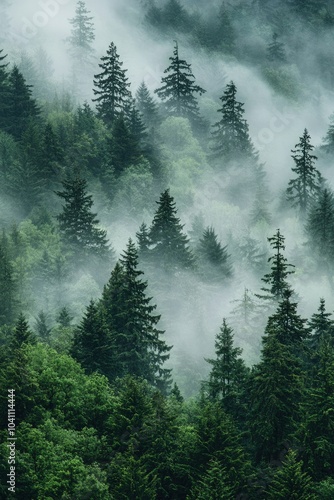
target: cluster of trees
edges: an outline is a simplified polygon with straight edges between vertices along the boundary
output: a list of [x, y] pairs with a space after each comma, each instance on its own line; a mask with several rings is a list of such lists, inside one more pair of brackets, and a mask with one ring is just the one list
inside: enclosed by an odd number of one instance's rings
[[[267, 185], [265, 169], [253, 144], [243, 102], [239, 101], [237, 85], [232, 81], [225, 85], [211, 123], [202, 116], [202, 97], [206, 91], [198, 82], [177, 41], [154, 97], [143, 81], [134, 95], [126, 71], [113, 41], [99, 63], [94, 56], [94, 21], [83, 1], [78, 2], [67, 44], [78, 80], [84, 81], [87, 68], [92, 68], [92, 103], [74, 104], [73, 96], [81, 93], [81, 85], [45, 104], [45, 95], [36, 93], [20, 67], [8, 64], [3, 50], [0, 54], [0, 314], [0, 393], [0, 497], [7, 496], [7, 387], [16, 389], [17, 457], [17, 498], [171, 499], [296, 498], [303, 500], [334, 498], [333, 398], [334, 380], [334, 320], [322, 297], [318, 310], [307, 319], [298, 314], [300, 280], [326, 278], [333, 288], [334, 198], [330, 184], [318, 170], [334, 153], [334, 130], [331, 122], [324, 144], [316, 151], [307, 128], [291, 152], [291, 175], [276, 211]], [[203, 47], [238, 55], [238, 25], [250, 16], [248, 6], [238, 7], [241, 19], [236, 20], [236, 7], [222, 6], [215, 20], [190, 13], [176, 0], [170, 0], [160, 7], [149, 1], [147, 21], [160, 29], [191, 35]], [[332, 21], [326, 2], [288, 2], [281, 2], [280, 8], [295, 12], [310, 25]], [[264, 55], [271, 72], [287, 64], [289, 53], [276, 29]], [[283, 233], [287, 218], [292, 219], [305, 238], [290, 264]], [[256, 288], [254, 293], [247, 286], [228, 317], [220, 318], [220, 311], [247, 280]], [[252, 4], [257, 19], [269, 17], [274, 2], [260, 0]], [[211, 343], [207, 340], [218, 308], [221, 325]]]

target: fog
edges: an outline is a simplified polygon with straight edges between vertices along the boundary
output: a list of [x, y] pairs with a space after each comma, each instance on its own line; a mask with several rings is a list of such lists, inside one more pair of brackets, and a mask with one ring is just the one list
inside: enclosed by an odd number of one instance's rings
[[[98, 64], [111, 42], [115, 43], [130, 82], [133, 95], [143, 80], [152, 93], [158, 87], [173, 50], [173, 41], [177, 38], [181, 57], [191, 63], [196, 82], [208, 92], [198, 99], [201, 113], [213, 125], [219, 118], [220, 98], [227, 84], [233, 79], [238, 91], [237, 99], [243, 103], [251, 137], [265, 171], [269, 195], [268, 209], [272, 217], [271, 223], [249, 224], [250, 204], [243, 205], [237, 198], [234, 202], [226, 195], [224, 174], [213, 173], [206, 156], [209, 149], [204, 141], [194, 137], [188, 149], [174, 154], [168, 122], [162, 125], [165, 157], [176, 171], [188, 162], [193, 170], [182, 178], [174, 176], [175, 182], [162, 188], [170, 187], [185, 231], [191, 232], [194, 217], [202, 213], [206, 226], [213, 226], [223, 246], [227, 245], [234, 271], [232, 282], [215, 286], [206, 285], [191, 272], [182, 283], [175, 281], [172, 292], [161, 287], [166, 277], [157, 270], [153, 280], [151, 271], [147, 273], [150, 292], [162, 316], [161, 325], [166, 331], [166, 341], [174, 345], [170, 358], [177, 379], [183, 384], [178, 365], [183, 354], [193, 357], [195, 370], [199, 370], [197, 384], [206, 373], [207, 365], [202, 359], [213, 355], [214, 340], [224, 317], [230, 318], [235, 305], [233, 301], [241, 298], [246, 287], [256, 294], [263, 285], [260, 274], [234, 259], [232, 252], [245, 237], [253, 237], [266, 254], [263, 264], [271, 253], [267, 240], [279, 227], [286, 240], [286, 257], [297, 269], [290, 281], [300, 299], [299, 312], [307, 318], [318, 309], [319, 297], [325, 297], [329, 311], [333, 311], [333, 292], [325, 275], [311, 276], [307, 273], [309, 257], [304, 227], [294, 209], [281, 207], [281, 199], [293, 174], [291, 170], [294, 164], [290, 154], [306, 127], [309, 132], [314, 146], [320, 146], [328, 128], [329, 117], [334, 110], [334, 91], [317, 66], [317, 60], [328, 51], [328, 40], [304, 29], [304, 33], [285, 36], [284, 42], [291, 45], [287, 51], [292, 62], [288, 62], [289, 85], [296, 87], [298, 96], [294, 99], [273, 88], [263, 74], [266, 63], [253, 64], [241, 58], [212, 51], [195, 45], [189, 33], [160, 34], [145, 23], [145, 3], [138, 0], [87, 1], [85, 3], [91, 13], [95, 27], [95, 62], [88, 68], [76, 99], [76, 105], [93, 98], [93, 75], [99, 72]], [[11, 63], [19, 62], [23, 50], [35, 61], [37, 51], [41, 46], [52, 59], [54, 72], [51, 78], [54, 94], [70, 87], [72, 76], [72, 63], [66, 42], [71, 30], [69, 19], [74, 16], [76, 4], [75, 0], [29, 0], [24, 2], [13, 0], [8, 10], [11, 21], [2, 45]], [[130, 236], [134, 240], [141, 222], [151, 223], [159, 194], [154, 188], [147, 206], [135, 214], [109, 209], [92, 184], [91, 189], [95, 196], [95, 210], [107, 232], [117, 256], [122, 253]], [[99, 296], [101, 286], [91, 274], [83, 272], [65, 286], [65, 295], [78, 321], [90, 298]], [[245, 340], [235, 330], [236, 343], [242, 346], [247, 363], [254, 363], [259, 355], [259, 343], [265, 324], [263, 320], [252, 338]], [[201, 3], [188, 0], [184, 5], [210, 19], [211, 11], [222, 2]], [[334, 182], [333, 159], [325, 158], [317, 166], [332, 188]], [[261, 58], [265, 52], [265, 44], [271, 42], [271, 33], [255, 35], [248, 43], [254, 48], [261, 47]], [[9, 200], [1, 199], [5, 221], [15, 222], [18, 217]], [[35, 300], [34, 312], [46, 306]], [[183, 130], [182, 120], [173, 124]], [[104, 269], [103, 274], [107, 277], [111, 270]], [[299, 52], [295, 49], [297, 37]]]

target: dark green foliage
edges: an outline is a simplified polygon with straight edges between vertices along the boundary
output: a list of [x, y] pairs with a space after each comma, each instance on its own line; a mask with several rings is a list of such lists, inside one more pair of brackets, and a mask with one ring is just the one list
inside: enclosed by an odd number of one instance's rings
[[306, 232], [308, 239], [308, 244], [316, 255], [318, 266], [324, 268], [329, 274], [331, 266], [334, 262], [332, 248], [334, 237], [334, 199], [331, 190], [327, 189], [321, 190], [310, 208], [306, 224]]
[[72, 350], [72, 354], [86, 370], [88, 374], [97, 371], [111, 379], [117, 372], [114, 365], [114, 357], [115, 357], [113, 340], [110, 332], [107, 326], [103, 309], [91, 301], [79, 326], [75, 332]]
[[235, 413], [240, 402], [240, 395], [245, 386], [245, 382], [247, 375], [247, 369], [241, 357], [242, 349], [234, 346], [234, 336], [232, 328], [230, 328], [224, 318], [220, 331], [217, 335], [215, 341], [215, 347], [216, 359], [205, 359], [212, 367], [210, 372], [209, 379], [204, 385], [208, 392], [211, 398], [221, 400], [224, 408], [228, 411]]
[[281, 467], [277, 470], [271, 483], [267, 491], [266, 496], [267, 500], [284, 500], [288, 499], [293, 500], [316, 500], [317, 496], [313, 494], [312, 482], [310, 476], [302, 470], [303, 463], [297, 460], [297, 454], [293, 450], [289, 450]]
[[278, 40], [279, 37], [277, 33], [274, 33], [272, 38], [272, 42], [268, 45], [267, 50], [267, 57], [270, 62], [275, 63], [285, 63], [286, 61], [286, 57], [284, 44]]
[[40, 311], [36, 319], [35, 330], [38, 336], [43, 342], [50, 343], [50, 337], [51, 329], [49, 326], [49, 319], [47, 315], [44, 311]]
[[333, 395], [334, 383], [334, 354], [333, 343], [323, 336], [320, 341], [314, 354], [313, 359], [314, 364], [311, 385], [307, 390], [304, 399], [303, 410], [304, 408], [304, 419], [297, 435], [301, 440], [303, 447], [303, 457], [313, 476], [317, 480], [322, 480], [333, 475], [334, 467], [334, 447], [332, 437], [334, 422], [333, 407], [334, 399]]
[[268, 323], [266, 329], [266, 334], [270, 335], [270, 333], [274, 334], [278, 341], [285, 345], [297, 346], [300, 350], [303, 339], [304, 341], [309, 335], [310, 331], [306, 324], [307, 320], [300, 317], [297, 313], [297, 303], [291, 301], [291, 297], [292, 293], [290, 289], [283, 292], [283, 297], [277, 309], [276, 313], [269, 317]]
[[195, 476], [195, 482], [200, 479], [210, 466], [210, 460], [217, 460], [224, 465], [226, 477], [226, 486], [230, 488], [232, 492], [235, 496], [242, 491], [247, 480], [251, 475], [251, 467], [247, 456], [244, 451], [240, 442], [240, 436], [230, 416], [225, 413], [220, 403], [216, 402], [200, 402], [199, 405], [195, 428], [196, 435], [195, 440], [195, 450], [194, 463], [197, 474]]
[[153, 134], [157, 134], [156, 127], [160, 126], [161, 120], [157, 104], [151, 95], [148, 88], [144, 82], [142, 82], [139, 87], [136, 94], [136, 104], [138, 109], [141, 114], [143, 121], [148, 129], [150, 133], [150, 138]]
[[9, 90], [7, 104], [6, 131], [13, 135], [17, 139], [21, 139], [23, 134], [27, 127], [31, 119], [37, 118], [40, 113], [40, 110], [32, 96], [31, 86], [27, 84], [23, 76], [15, 64], [8, 76], [8, 80]]
[[150, 245], [149, 230], [148, 226], [144, 223], [142, 223], [136, 235], [138, 246], [138, 253], [140, 260], [144, 260], [148, 258], [150, 250]]
[[94, 84], [96, 88], [93, 91], [96, 98], [92, 100], [97, 103], [96, 105], [99, 117], [101, 117], [108, 126], [112, 126], [115, 120], [124, 110], [126, 104], [131, 95], [128, 89], [130, 85], [126, 76], [126, 70], [122, 69], [123, 63], [119, 61], [119, 56], [115, 45], [112, 41], [107, 51], [107, 55], [102, 57], [99, 66], [103, 71], [95, 76]]
[[289, 186], [287, 190], [287, 199], [291, 202], [293, 207], [297, 207], [302, 218], [305, 218], [308, 210], [319, 192], [321, 185], [321, 175], [314, 165], [315, 161], [317, 158], [312, 152], [314, 148], [310, 142], [311, 138], [306, 128], [302, 137], [300, 137], [300, 142], [295, 146], [296, 150], [292, 150], [292, 157], [295, 163], [295, 167], [292, 168], [292, 171], [297, 174], [297, 178], [293, 179], [289, 181]]
[[164, 103], [166, 110], [169, 115], [178, 116], [188, 118], [193, 127], [198, 130], [203, 126], [203, 122], [200, 116], [197, 100], [194, 94], [202, 95], [206, 90], [195, 84], [195, 78], [191, 70], [191, 65], [179, 58], [178, 42], [175, 42], [173, 57], [170, 57], [171, 65], [163, 72], [168, 75], [162, 78], [162, 87], [155, 90], [157, 94]]
[[290, 285], [287, 281], [288, 276], [294, 273], [294, 271], [289, 269], [295, 267], [291, 264], [288, 264], [287, 260], [282, 253], [285, 249], [285, 239], [278, 228], [276, 234], [272, 237], [268, 238], [269, 243], [275, 252], [275, 254], [268, 258], [268, 262], [271, 263], [271, 272], [265, 275], [262, 279], [264, 283], [270, 286], [270, 288], [265, 287], [260, 290], [267, 293], [264, 295], [256, 294], [257, 297], [265, 299], [278, 301], [283, 298], [285, 291], [290, 289]]
[[138, 261], [138, 255], [135, 246], [130, 240], [126, 251], [112, 272], [109, 282], [104, 288], [102, 297], [98, 303], [91, 303], [81, 324], [75, 334], [73, 349], [73, 354], [89, 372], [98, 370], [111, 380], [118, 376], [132, 375], [144, 378], [150, 383], [166, 394], [170, 385], [171, 370], [163, 366], [168, 359], [170, 348], [161, 337], [164, 332], [160, 331], [156, 327], [160, 319], [159, 315], [154, 314], [156, 306], [150, 304], [151, 298], [146, 296], [147, 283], [139, 277], [144, 273], [137, 269]]
[[168, 189], [161, 194], [158, 204], [158, 208], [155, 214], [149, 233], [150, 242], [153, 247], [151, 251], [152, 258], [165, 270], [175, 272], [184, 269], [191, 269], [194, 265], [194, 259], [189, 247], [189, 241], [187, 237], [183, 232], [183, 227], [177, 215], [176, 205], [172, 196], [170, 194]]
[[35, 337], [29, 328], [28, 323], [22, 312], [20, 314], [14, 328], [13, 336], [11, 342], [11, 348], [13, 351], [13, 356], [15, 355], [15, 351], [17, 351], [23, 347], [24, 345], [31, 344], [35, 342]]
[[312, 335], [309, 341], [313, 349], [317, 350], [324, 341], [331, 343], [334, 347], [334, 321], [331, 319], [332, 313], [326, 312], [325, 299], [321, 298], [320, 301], [320, 305], [318, 309], [318, 312], [313, 314], [308, 322], [310, 330], [312, 331]]
[[223, 247], [219, 241], [217, 235], [212, 227], [207, 227], [204, 231], [196, 252], [198, 257], [199, 271], [203, 280], [215, 283], [223, 283], [227, 281], [231, 278], [233, 273], [232, 266], [230, 261], [231, 257], [227, 252], [227, 246]]
[[15, 283], [13, 265], [10, 259], [7, 246], [3, 239], [0, 243], [0, 325], [12, 324], [16, 316], [17, 298], [16, 300], [17, 287]]
[[237, 88], [232, 80], [226, 87], [223, 95], [220, 99], [222, 103], [222, 107], [217, 111], [223, 115], [220, 120], [213, 127], [215, 129], [212, 134], [213, 143], [211, 156], [213, 160], [218, 160], [220, 166], [229, 162], [233, 159], [245, 160], [249, 160], [255, 157], [254, 149], [250, 139], [248, 125], [246, 121], [243, 117], [244, 113], [244, 104], [236, 100]]
[[297, 304], [289, 302], [291, 292], [287, 291], [284, 299], [280, 304], [276, 313], [269, 318], [264, 337], [260, 363], [254, 367], [251, 377], [251, 411], [249, 416], [256, 452], [256, 460], [262, 460], [277, 459], [285, 444], [291, 437], [300, 416], [300, 402], [303, 391], [304, 375], [300, 358], [303, 349], [302, 342], [308, 334], [308, 330], [305, 325], [306, 320], [300, 318], [296, 311]]
[[70, 45], [70, 52], [75, 62], [76, 68], [82, 71], [82, 66], [92, 62], [91, 59], [94, 52], [92, 45], [95, 38], [94, 29], [94, 25], [92, 21], [93, 18], [89, 16], [89, 12], [86, 7], [85, 2], [78, 0], [74, 18], [70, 19], [70, 23], [72, 26], [71, 36], [67, 40]]
[[79, 177], [76, 177], [62, 181], [63, 191], [57, 191], [57, 195], [65, 201], [62, 212], [57, 217], [59, 227], [65, 246], [78, 263], [87, 257], [110, 258], [110, 249], [105, 231], [98, 227], [99, 222], [96, 218], [96, 214], [90, 212], [93, 205], [92, 196], [87, 194], [87, 184], [86, 180]]
[[235, 497], [233, 490], [229, 484], [225, 468], [224, 463], [216, 459], [212, 459], [209, 464], [207, 471], [203, 474], [202, 478], [198, 480], [187, 497], [187, 500], [233, 500]]
[[138, 164], [141, 156], [139, 141], [129, 128], [123, 114], [120, 114], [114, 121], [112, 129], [112, 136], [110, 140], [110, 151], [109, 158], [115, 174], [118, 178], [129, 166]]

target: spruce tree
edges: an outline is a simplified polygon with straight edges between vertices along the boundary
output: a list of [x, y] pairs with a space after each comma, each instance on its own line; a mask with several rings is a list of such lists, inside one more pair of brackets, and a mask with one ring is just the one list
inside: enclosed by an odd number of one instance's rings
[[218, 239], [217, 235], [212, 227], [207, 227], [204, 231], [198, 245], [197, 252], [199, 263], [199, 271], [203, 279], [208, 282], [221, 283], [231, 278], [233, 273], [232, 266], [230, 260], [230, 256], [227, 252], [227, 246], [222, 246]]
[[18, 318], [16, 322], [11, 341], [11, 348], [13, 352], [13, 357], [15, 354], [15, 352], [22, 348], [24, 345], [31, 344], [35, 343], [36, 339], [34, 335], [31, 331], [29, 327], [28, 323], [23, 313], [20, 313]]
[[71, 35], [67, 40], [70, 45], [70, 53], [74, 60], [75, 61], [76, 69], [82, 71], [84, 66], [91, 62], [94, 51], [92, 44], [95, 39], [93, 18], [89, 16], [90, 12], [86, 8], [85, 2], [81, 1], [78, 1], [76, 6], [75, 17], [69, 20], [72, 27]]
[[260, 363], [254, 367], [250, 381], [250, 401], [251, 405], [248, 417], [256, 452], [256, 461], [264, 460], [268, 461], [277, 459], [295, 430], [295, 426], [300, 416], [300, 404], [303, 388], [303, 374], [300, 361], [289, 344], [283, 343], [272, 326], [263, 340], [263, 345]]
[[317, 264], [323, 267], [329, 275], [331, 267], [334, 262], [332, 247], [334, 239], [334, 200], [333, 193], [328, 189], [322, 189], [319, 193], [316, 199], [310, 208], [306, 223], [306, 232], [308, 239], [308, 245], [316, 256], [316, 260]]
[[94, 214], [91, 210], [93, 203], [92, 196], [87, 193], [87, 184], [86, 180], [78, 177], [70, 178], [62, 182], [63, 191], [57, 191], [56, 194], [65, 201], [62, 212], [56, 217], [58, 221], [61, 235], [64, 243], [67, 248], [76, 262], [82, 262], [83, 259], [95, 256], [101, 258], [111, 257], [111, 251], [108, 242], [106, 231], [98, 227], [99, 222]]
[[179, 57], [178, 43], [175, 42], [173, 57], [170, 57], [171, 65], [163, 72], [168, 76], [162, 77], [162, 87], [154, 91], [164, 103], [166, 110], [169, 115], [178, 116], [188, 118], [195, 130], [200, 130], [203, 126], [203, 122], [200, 116], [198, 104], [195, 94], [203, 95], [206, 91], [195, 83], [195, 78], [191, 70], [191, 65]]
[[14, 136], [14, 138], [20, 140], [24, 132], [27, 128], [31, 119], [36, 119], [40, 113], [40, 110], [32, 96], [31, 85], [27, 84], [23, 76], [15, 64], [8, 76], [8, 81], [9, 89], [7, 105], [7, 121], [6, 130]]
[[11, 262], [7, 246], [3, 240], [0, 244], [0, 325], [10, 325], [14, 321], [16, 310], [16, 294], [17, 288], [14, 277], [14, 271], [12, 262]]
[[44, 342], [49, 343], [50, 341], [51, 328], [49, 326], [49, 319], [47, 314], [46, 314], [43, 310], [38, 313], [38, 315], [36, 319], [35, 330], [40, 339]]
[[80, 324], [75, 331], [73, 344], [71, 353], [82, 365], [88, 373], [99, 372], [111, 379], [118, 375], [114, 362], [115, 357], [113, 340], [110, 332], [107, 326], [103, 308], [99, 307], [94, 301], [91, 301], [87, 308], [84, 316]]
[[136, 101], [137, 107], [140, 113], [144, 122], [150, 133], [150, 136], [154, 131], [156, 134], [155, 128], [159, 126], [161, 122], [161, 118], [159, 114], [158, 106], [157, 104], [151, 95], [145, 83], [146, 82], [142, 82], [139, 87], [136, 93]]
[[303, 472], [303, 463], [297, 460], [297, 453], [290, 449], [285, 458], [281, 467], [276, 472], [267, 490], [265, 498], [269, 500], [314, 500], [317, 498], [313, 493], [311, 477], [305, 472]]
[[130, 239], [126, 250], [113, 272], [109, 281], [104, 290], [100, 305], [104, 308], [107, 327], [111, 333], [115, 347], [115, 364], [120, 376], [130, 374], [142, 377], [164, 392], [168, 390], [170, 383], [170, 374], [171, 370], [163, 367], [164, 363], [168, 360], [170, 348], [161, 337], [164, 333], [156, 328], [161, 316], [153, 314], [157, 306], [151, 304], [152, 299], [146, 296], [147, 282], [141, 279], [143, 272], [138, 269], [138, 254], [134, 244]]
[[96, 88], [93, 91], [96, 98], [92, 100], [97, 103], [98, 116], [103, 119], [108, 126], [112, 126], [116, 118], [123, 112], [128, 101], [131, 96], [129, 89], [130, 85], [126, 76], [127, 70], [122, 69], [123, 63], [119, 60], [119, 56], [115, 45], [112, 41], [107, 51], [107, 55], [102, 57], [99, 66], [103, 71], [95, 76], [94, 84]]
[[208, 391], [210, 397], [214, 399], [221, 400], [225, 409], [229, 411], [235, 412], [240, 401], [240, 396], [244, 387], [247, 371], [245, 364], [241, 357], [242, 349], [234, 346], [234, 336], [232, 328], [229, 327], [225, 318], [217, 336], [216, 335], [215, 346], [216, 359], [205, 359], [212, 366], [209, 376], [209, 380], [203, 385]]
[[328, 155], [333, 155], [334, 151], [334, 115], [333, 113], [330, 117], [330, 122], [326, 135], [323, 139], [323, 143], [320, 147], [320, 149], [326, 153]]
[[326, 312], [325, 298], [321, 298], [319, 307], [318, 312], [313, 314], [310, 319], [308, 323], [310, 328], [312, 332], [309, 342], [313, 349], [317, 350], [323, 341], [326, 341], [330, 343], [334, 346], [334, 320], [331, 319], [332, 313]]
[[301, 218], [305, 219], [307, 212], [315, 199], [320, 190], [322, 178], [320, 173], [314, 165], [317, 158], [312, 152], [314, 148], [310, 142], [311, 138], [306, 128], [302, 137], [300, 137], [300, 142], [295, 147], [296, 149], [292, 150], [292, 157], [295, 163], [295, 167], [292, 168], [292, 171], [297, 174], [297, 178], [289, 180], [289, 186], [287, 189], [287, 199], [291, 202], [293, 207], [297, 207], [299, 211]]
[[195, 483], [192, 488], [187, 500], [233, 500], [235, 497], [233, 490], [229, 484], [225, 468], [224, 463], [214, 458], [210, 462], [208, 467], [202, 478]]
[[284, 44], [278, 40], [279, 37], [277, 33], [273, 33], [272, 41], [267, 48], [267, 58], [270, 62], [275, 63], [285, 63], [286, 61], [286, 57]]
[[317, 481], [319, 481], [332, 476], [334, 472], [334, 445], [333, 441], [334, 415], [333, 411], [334, 399], [334, 350], [333, 343], [328, 340], [328, 338], [321, 337], [318, 347], [313, 359], [314, 363], [310, 387], [307, 390], [304, 398], [303, 407], [304, 418], [298, 433], [298, 437], [301, 441], [303, 458], [307, 466]]
[[290, 285], [287, 281], [288, 276], [294, 273], [294, 271], [289, 269], [296, 267], [286, 261], [288, 260], [284, 256], [283, 252], [285, 249], [285, 239], [278, 228], [276, 234], [272, 237], [268, 238], [269, 243], [275, 252], [268, 260], [271, 265], [271, 272], [265, 275], [261, 280], [270, 287], [266, 287], [260, 288], [266, 295], [256, 294], [257, 297], [268, 300], [277, 301], [283, 298], [285, 291], [290, 289]]
[[217, 111], [222, 114], [221, 120], [213, 125], [214, 129], [212, 135], [213, 143], [211, 156], [213, 160], [218, 160], [228, 163], [234, 159], [243, 160], [257, 158], [249, 134], [249, 128], [247, 122], [244, 118], [244, 104], [236, 100], [237, 88], [232, 80], [226, 87], [223, 95], [220, 99], [222, 103], [222, 107]]
[[176, 204], [168, 189], [161, 194], [158, 204], [158, 208], [156, 212], [149, 232], [149, 236], [152, 246], [151, 253], [152, 257], [159, 266], [167, 271], [172, 271], [176, 272], [185, 269], [190, 269], [194, 267], [194, 259], [189, 247], [189, 241], [187, 237], [183, 232], [183, 226], [177, 216]]
[[310, 331], [306, 324], [307, 320], [300, 317], [297, 313], [297, 303], [291, 301], [291, 297], [292, 293], [290, 289], [283, 292], [283, 297], [275, 313], [269, 317], [266, 332], [267, 335], [274, 334], [278, 341], [285, 345], [295, 346], [301, 351], [302, 342], [309, 336]]

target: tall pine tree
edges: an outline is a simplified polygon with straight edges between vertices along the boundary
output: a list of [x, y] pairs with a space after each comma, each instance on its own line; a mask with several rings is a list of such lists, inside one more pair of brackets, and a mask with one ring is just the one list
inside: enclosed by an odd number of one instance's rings
[[178, 116], [188, 118], [195, 130], [200, 130], [203, 125], [203, 121], [200, 117], [198, 103], [195, 94], [203, 95], [206, 91], [195, 83], [195, 78], [191, 70], [191, 65], [179, 57], [178, 43], [175, 41], [173, 56], [169, 58], [171, 62], [170, 66], [163, 72], [168, 76], [162, 77], [162, 87], [155, 90], [156, 93], [164, 103], [166, 110], [169, 115]]
[[194, 258], [189, 247], [189, 241], [187, 237], [183, 232], [183, 226], [177, 216], [177, 211], [175, 202], [168, 189], [161, 194], [158, 204], [158, 208], [155, 214], [149, 233], [149, 237], [152, 245], [151, 254], [156, 263], [167, 271], [179, 271], [185, 269], [191, 269], [194, 265]]
[[292, 204], [292, 206], [298, 208], [301, 218], [305, 219], [308, 210], [319, 192], [321, 185], [321, 175], [314, 165], [316, 159], [318, 158], [312, 154], [314, 147], [310, 142], [311, 138], [306, 128], [301, 138], [300, 136], [300, 141], [295, 147], [296, 149], [292, 150], [292, 157], [295, 163], [295, 167], [292, 168], [292, 171], [297, 174], [297, 178], [289, 180], [289, 185], [287, 189], [287, 198]]
[[55, 192], [65, 203], [62, 211], [57, 217], [62, 238], [66, 247], [77, 262], [81, 262], [88, 257], [94, 257], [105, 258], [111, 257], [111, 251], [108, 242], [106, 231], [98, 227], [99, 222], [96, 217], [96, 214], [91, 211], [93, 204], [93, 200], [91, 195], [87, 194], [87, 181], [79, 177], [66, 179], [62, 184], [64, 190]]
[[92, 89], [96, 97], [92, 100], [96, 103], [99, 117], [103, 119], [108, 126], [112, 126], [116, 118], [123, 112], [128, 101], [131, 96], [129, 89], [130, 85], [126, 76], [127, 70], [122, 69], [123, 64], [120, 60], [115, 44], [112, 42], [107, 51], [107, 55], [102, 57], [99, 66], [103, 72], [96, 75], [94, 81], [95, 89]]

